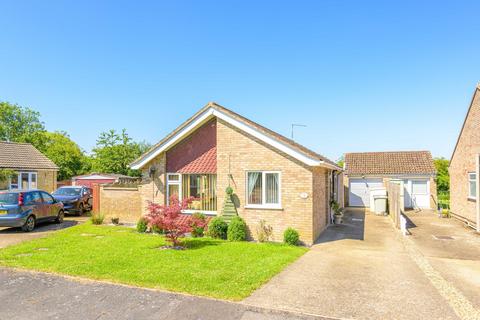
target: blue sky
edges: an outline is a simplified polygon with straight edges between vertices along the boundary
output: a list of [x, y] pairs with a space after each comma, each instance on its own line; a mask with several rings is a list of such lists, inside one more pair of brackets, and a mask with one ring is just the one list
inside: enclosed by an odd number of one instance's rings
[[308, 127], [295, 129], [296, 141], [335, 160], [344, 152], [428, 149], [436, 156], [450, 157], [476, 84], [480, 81], [480, 1], [162, 1], [4, 1], [0, 1], [0, 99], [30, 107], [40, 112], [48, 130], [64, 130], [87, 152], [94, 146], [99, 133], [105, 130], [126, 128], [134, 139], [155, 143], [209, 101], [215, 101], [288, 137], [291, 123], [302, 123]]

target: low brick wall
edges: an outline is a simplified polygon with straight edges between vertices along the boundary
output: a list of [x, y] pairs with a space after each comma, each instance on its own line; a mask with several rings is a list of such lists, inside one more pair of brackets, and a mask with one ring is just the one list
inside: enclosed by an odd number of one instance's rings
[[142, 205], [140, 192], [137, 187], [118, 187], [100, 186], [99, 212], [105, 215], [105, 222], [108, 223], [112, 217], [118, 217], [121, 222], [137, 222], [142, 214]]

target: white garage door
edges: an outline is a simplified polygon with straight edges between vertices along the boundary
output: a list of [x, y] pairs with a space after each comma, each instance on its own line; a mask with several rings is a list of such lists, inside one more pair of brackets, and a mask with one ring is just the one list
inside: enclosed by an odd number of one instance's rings
[[429, 180], [425, 179], [410, 179], [408, 180], [404, 180], [404, 186], [405, 190], [404, 195], [404, 199], [405, 203], [404, 204], [406, 208], [430, 208], [430, 185]]
[[383, 187], [383, 183], [382, 179], [350, 179], [349, 184], [349, 205], [357, 207], [367, 207], [371, 204], [369, 202], [370, 200], [370, 188]]

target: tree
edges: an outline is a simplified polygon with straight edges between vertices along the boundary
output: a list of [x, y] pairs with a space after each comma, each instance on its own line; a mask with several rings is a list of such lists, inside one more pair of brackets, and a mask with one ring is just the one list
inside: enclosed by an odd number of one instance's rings
[[343, 155], [338, 159], [337, 159], [336, 163], [339, 167], [343, 168], [344, 166], [344, 155]]
[[442, 157], [438, 158], [434, 158], [434, 163], [437, 173], [436, 184], [437, 182], [437, 190], [440, 192], [448, 193], [449, 191], [449, 187], [450, 181], [448, 169], [449, 165], [449, 160], [446, 159]]
[[96, 147], [93, 150], [93, 156], [92, 163], [94, 171], [106, 173], [114, 173], [135, 176], [140, 176], [140, 171], [130, 169], [129, 165], [149, 148], [149, 144], [135, 142], [128, 135], [125, 128], [120, 134], [113, 130], [101, 133], [97, 141]]
[[39, 113], [28, 108], [22, 107], [16, 104], [12, 104], [7, 102], [0, 102], [0, 140], [4, 141], [19, 142], [26, 142], [34, 144], [40, 138], [42, 133], [45, 132], [44, 124], [40, 120], [40, 115]]
[[7, 169], [0, 169], [0, 182], [4, 182], [6, 181], [13, 176], [14, 176], [15, 172], [13, 170]]
[[151, 202], [148, 205], [148, 212], [146, 218], [150, 226], [155, 226], [164, 231], [166, 239], [172, 243], [173, 247], [178, 247], [180, 243], [180, 238], [184, 237], [186, 233], [192, 231], [192, 223], [190, 215], [183, 219], [180, 217], [181, 211], [187, 209], [189, 204], [193, 201], [193, 197], [188, 198], [181, 201], [175, 196], [170, 197], [169, 205], [161, 205]]
[[70, 138], [66, 132], [44, 132], [41, 145], [36, 147], [59, 167], [58, 180], [63, 180], [71, 178], [73, 176], [83, 174], [90, 170], [90, 165], [89, 160], [85, 155], [77, 144], [73, 141]]

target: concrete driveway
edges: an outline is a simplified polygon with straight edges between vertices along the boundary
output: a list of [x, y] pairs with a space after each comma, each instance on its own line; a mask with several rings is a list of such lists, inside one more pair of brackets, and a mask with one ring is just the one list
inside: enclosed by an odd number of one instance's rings
[[423, 211], [417, 212], [411, 211], [406, 213], [410, 223], [409, 231], [412, 233], [408, 238], [412, 241], [428, 262], [443, 278], [454, 285], [461, 293], [476, 309], [480, 310], [480, 234], [478, 234], [472, 229], [467, 227], [456, 219], [440, 219], [434, 211]]
[[345, 216], [345, 224], [338, 226], [331, 226], [322, 235], [318, 242], [311, 250], [243, 302], [257, 306], [268, 306], [284, 310], [300, 311], [329, 317], [363, 319], [459, 319], [458, 316], [409, 254], [398, 232], [394, 229], [389, 217], [378, 216], [359, 210], [348, 210]]
[[89, 218], [84, 216], [80, 217], [72, 217], [66, 216], [62, 224], [50, 223], [46, 223], [40, 224], [31, 232], [24, 232], [19, 228], [0, 228], [0, 248], [2, 248], [25, 241], [45, 236], [54, 231], [67, 228], [78, 224], [84, 222]]

